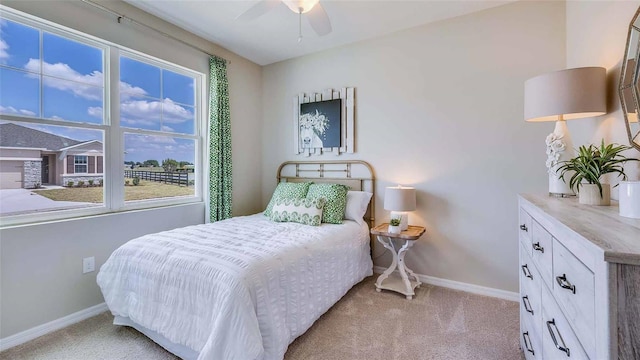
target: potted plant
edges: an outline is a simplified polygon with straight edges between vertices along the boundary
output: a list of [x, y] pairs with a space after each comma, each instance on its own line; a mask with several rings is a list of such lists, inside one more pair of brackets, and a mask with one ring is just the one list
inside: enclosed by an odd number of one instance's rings
[[629, 146], [614, 144], [605, 145], [603, 139], [599, 147], [592, 144], [588, 146], [583, 146], [579, 147], [577, 156], [567, 161], [562, 162], [558, 170], [561, 174], [561, 178], [566, 182], [565, 176], [568, 173], [573, 172], [569, 181], [570, 188], [579, 194], [579, 201], [581, 204], [594, 205], [610, 205], [610, 192], [611, 188], [610, 184], [601, 182], [601, 177], [606, 174], [611, 173], [615, 173], [625, 181], [627, 177], [624, 171], [623, 164], [628, 161], [638, 161], [637, 159], [627, 158], [620, 153], [632, 148]]
[[401, 227], [400, 229], [401, 219], [399, 218], [391, 218], [390, 221], [388, 229], [388, 232], [392, 234], [397, 234], [401, 233]]

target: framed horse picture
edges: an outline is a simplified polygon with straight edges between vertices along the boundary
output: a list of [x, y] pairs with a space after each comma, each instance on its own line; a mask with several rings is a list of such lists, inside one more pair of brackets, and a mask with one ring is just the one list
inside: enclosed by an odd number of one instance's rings
[[336, 99], [317, 102], [305, 103], [300, 105], [299, 136], [300, 146], [302, 149], [313, 148], [327, 148], [340, 147], [341, 119], [341, 99]]
[[332, 152], [336, 155], [354, 152], [354, 88], [343, 88], [339, 90], [328, 89], [320, 93], [300, 94], [294, 98], [294, 129], [295, 153], [307, 156], [312, 154], [319, 155]]

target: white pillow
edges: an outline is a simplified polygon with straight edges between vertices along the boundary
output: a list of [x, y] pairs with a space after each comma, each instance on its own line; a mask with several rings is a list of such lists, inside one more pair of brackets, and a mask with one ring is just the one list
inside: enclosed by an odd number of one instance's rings
[[373, 194], [369, 192], [359, 191], [347, 191], [347, 201], [344, 218], [348, 220], [353, 220], [360, 224], [364, 223], [363, 216], [365, 215], [368, 205]]

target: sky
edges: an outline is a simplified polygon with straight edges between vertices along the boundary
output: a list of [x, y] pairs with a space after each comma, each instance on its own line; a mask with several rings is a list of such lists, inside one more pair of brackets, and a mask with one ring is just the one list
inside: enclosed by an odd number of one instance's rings
[[[61, 120], [81, 123], [102, 124], [104, 120], [104, 66], [102, 49], [68, 39], [5, 19], [0, 19], [0, 122], [2, 114]], [[193, 78], [154, 66], [122, 55], [120, 61], [120, 106], [121, 126], [137, 129], [154, 130], [194, 135], [195, 113], [195, 82]], [[125, 132], [125, 161], [161, 160], [168, 158], [194, 163], [195, 151], [195, 140], [164, 136], [134, 134]], [[21, 123], [20, 124], [77, 140], [103, 140], [103, 131]], [[42, 32], [42, 45], [39, 40]]]

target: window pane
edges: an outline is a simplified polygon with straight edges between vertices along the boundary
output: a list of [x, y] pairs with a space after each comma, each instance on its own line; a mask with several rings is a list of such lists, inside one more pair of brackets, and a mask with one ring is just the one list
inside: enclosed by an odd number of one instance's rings
[[40, 82], [38, 77], [32, 74], [0, 67], [0, 113], [13, 115], [39, 117], [39, 86]]
[[40, 73], [39, 58], [40, 60], [39, 49], [39, 30], [5, 19], [0, 19], [0, 64], [22, 69], [26, 68], [29, 62], [35, 71]]
[[70, 121], [103, 124], [103, 97], [102, 99], [103, 88], [61, 79], [46, 76], [42, 78], [44, 83], [43, 96], [43, 109], [45, 118], [58, 119], [62, 119]]
[[195, 82], [194, 78], [175, 73], [164, 69], [163, 74], [163, 98], [170, 99], [175, 102], [192, 106], [194, 105], [195, 91]]
[[[102, 87], [104, 83], [103, 74], [103, 50], [59, 36], [44, 32], [43, 35], [43, 53], [44, 57], [43, 68], [43, 74], [70, 80], [81, 83]], [[82, 96], [80, 93], [75, 95]]]
[[161, 71], [158, 67], [151, 65], [122, 56], [120, 58], [120, 88], [122, 93], [132, 93], [141, 96], [148, 96], [160, 99], [161, 97]]
[[[0, 194], [2, 198], [0, 205], [0, 215], [8, 215], [52, 211], [62, 209], [103, 206], [102, 172], [104, 155], [103, 131], [74, 128], [1, 121], [0, 131], [3, 135], [0, 139]], [[76, 165], [76, 158], [85, 159], [86, 164]]]
[[176, 138], [165, 136], [155, 136], [125, 133], [125, 201], [130, 201], [195, 195], [195, 174], [194, 170], [195, 156], [195, 140]]
[[162, 105], [159, 100], [143, 97], [136, 97], [128, 96], [128, 94], [121, 94], [120, 111], [120, 118], [122, 126], [132, 128], [160, 131], [161, 127]]

